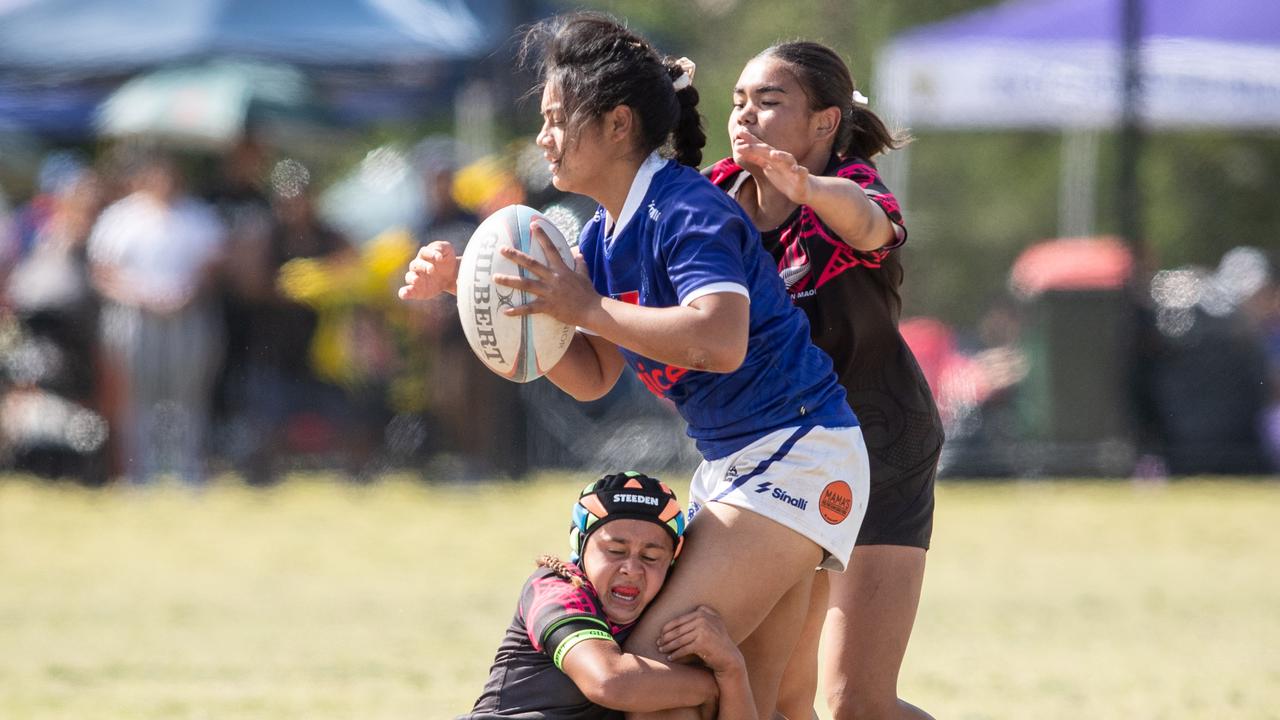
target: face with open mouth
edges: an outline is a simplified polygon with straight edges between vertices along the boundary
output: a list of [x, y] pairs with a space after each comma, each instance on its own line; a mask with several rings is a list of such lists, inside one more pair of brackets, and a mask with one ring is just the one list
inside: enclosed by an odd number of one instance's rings
[[597, 592], [606, 615], [614, 623], [624, 625], [635, 621], [661, 589], [671, 565], [674, 546], [670, 535], [655, 523], [642, 520], [618, 519], [610, 522], [591, 534], [584, 550], [581, 567]]

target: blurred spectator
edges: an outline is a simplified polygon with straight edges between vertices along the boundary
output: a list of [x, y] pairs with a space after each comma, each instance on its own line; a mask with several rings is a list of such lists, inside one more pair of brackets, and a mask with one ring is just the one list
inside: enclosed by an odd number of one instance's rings
[[50, 388], [78, 402], [92, 402], [94, 389], [93, 364], [89, 361], [96, 353], [97, 300], [90, 282], [87, 253], [88, 237], [102, 208], [101, 187], [96, 174], [87, 170], [78, 173], [70, 182], [60, 185], [52, 199], [49, 215], [36, 231], [30, 251], [12, 270], [5, 292], [7, 301], [31, 332], [49, 339], [67, 361]]
[[55, 213], [58, 203], [87, 171], [86, 165], [80, 154], [70, 151], [56, 151], [47, 155], [41, 164], [38, 174], [36, 194], [16, 213], [16, 258], [25, 257], [35, 245], [37, 237]]
[[300, 453], [346, 450], [349, 458], [368, 454], [368, 448], [357, 447], [357, 441], [366, 434], [341, 389], [318, 378], [310, 362], [312, 341], [317, 329], [316, 311], [282, 294], [276, 281], [282, 265], [299, 258], [325, 259], [339, 263], [355, 259], [349, 241], [319, 220], [312, 201], [309, 170], [294, 159], [277, 162], [270, 175], [272, 217], [264, 241], [242, 244], [231, 286], [237, 312], [238, 362], [229, 369], [227, 383], [229, 424], [236, 429], [229, 447], [232, 461], [251, 484], [264, 484], [277, 479], [276, 459]]
[[1171, 474], [1254, 474], [1266, 472], [1268, 467], [1263, 432], [1269, 399], [1267, 362], [1261, 325], [1244, 308], [1266, 286], [1268, 271], [1264, 254], [1254, 248], [1237, 248], [1226, 253], [1215, 272], [1193, 267], [1159, 271], [1151, 280], [1150, 291], [1155, 307], [1155, 325], [1161, 342], [1150, 360], [1152, 419]]
[[130, 194], [106, 208], [92, 230], [88, 250], [94, 284], [105, 301], [99, 324], [104, 363], [116, 372], [120, 393], [110, 415], [118, 432], [118, 450], [125, 474], [135, 482], [147, 482], [163, 472], [174, 472], [189, 484], [202, 481], [205, 471], [205, 447], [214, 377], [221, 362], [224, 343], [222, 319], [211, 292], [224, 247], [224, 228], [211, 208], [183, 193], [179, 171], [173, 159], [160, 154], [138, 153], [127, 166]]
[[4, 281], [8, 273], [18, 256], [18, 246], [17, 233], [7, 195], [0, 186], [0, 282]]
[[[454, 467], [442, 471], [459, 476], [478, 475], [496, 470], [512, 474], [524, 473], [527, 459], [524, 443], [524, 419], [517, 386], [495, 375], [474, 359], [457, 318], [455, 304], [446, 302], [423, 303], [415, 314], [415, 331], [426, 346], [427, 381], [424, 386], [431, 438], [430, 449], [447, 454]], [[420, 144], [417, 157], [431, 215], [414, 230], [419, 246], [439, 240], [448, 240], [461, 256], [480, 221], [475, 214], [459, 206], [456, 181], [457, 169], [454, 146]], [[488, 203], [518, 202], [517, 191], [502, 189], [514, 181], [514, 176], [485, 173], [479, 182], [485, 189], [482, 199]], [[478, 177], [476, 164], [467, 171], [474, 182]]]
[[214, 418], [213, 446], [218, 455], [236, 457], [243, 454], [242, 447], [250, 441], [248, 428], [235, 420], [244, 410], [237, 405], [246, 394], [242, 387], [248, 374], [247, 358], [250, 341], [247, 335], [252, 324], [253, 306], [263, 287], [269, 285], [271, 278], [265, 262], [273, 221], [271, 203], [266, 189], [267, 175], [270, 169], [267, 150], [251, 136], [245, 135], [226, 150], [220, 159], [215, 176], [204, 197], [216, 209], [226, 228], [226, 248], [222, 279], [215, 290], [224, 318], [226, 338], [224, 359], [216, 380], [212, 410]]
[[1280, 473], [1280, 280], [1277, 276], [1275, 262], [1256, 249], [1236, 249], [1252, 251], [1249, 256], [1253, 258], [1256, 272], [1251, 273], [1255, 280], [1243, 284], [1240, 308], [1243, 319], [1256, 335], [1262, 347], [1266, 368], [1265, 406], [1259, 423], [1262, 439], [1272, 472]]
[[7, 300], [14, 307], [28, 314], [46, 311], [71, 313], [92, 305], [91, 290], [88, 278], [86, 250], [87, 239], [102, 206], [101, 190], [96, 174], [82, 169], [51, 191], [41, 195], [40, 222], [31, 227], [32, 234], [27, 249], [12, 271], [6, 289]]
[[925, 317], [910, 318], [900, 322], [900, 331], [915, 355], [935, 397], [949, 438], [969, 433], [964, 426], [982, 406], [1003, 395], [1026, 375], [1027, 366], [1025, 356], [1019, 348], [1019, 322], [1015, 310], [1006, 302], [997, 302], [985, 313], [979, 324], [979, 332], [982, 348], [975, 352], [966, 352], [960, 346], [954, 332], [941, 320]]
[[413, 156], [422, 177], [422, 184], [425, 194], [423, 219], [415, 229], [415, 234], [419, 239], [430, 238], [422, 241], [448, 240], [460, 253], [479, 223], [477, 216], [459, 205], [454, 192], [458, 147], [450, 140], [430, 138], [418, 145]]
[[9, 314], [3, 358], [4, 375], [3, 400], [0, 404], [0, 431], [7, 462], [22, 470], [53, 477], [76, 477], [89, 484], [103, 483], [106, 468], [102, 451], [107, 435], [106, 421], [91, 409], [96, 401], [94, 372], [96, 303], [89, 286], [84, 243], [100, 208], [100, 195], [96, 177], [81, 166], [63, 182], [46, 182], [40, 222], [33, 226], [29, 249], [11, 270], [4, 294]]
[[1012, 474], [1017, 466], [1009, 445], [1017, 442], [1020, 430], [1014, 400], [1016, 389], [1027, 373], [1027, 360], [1020, 346], [1020, 321], [1012, 305], [1002, 300], [991, 306], [978, 324], [982, 349], [970, 352], [961, 347], [954, 331], [938, 319], [923, 317], [905, 319], [900, 324], [900, 332], [917, 359], [935, 397], [946, 435], [941, 471], [948, 475], [999, 477]]

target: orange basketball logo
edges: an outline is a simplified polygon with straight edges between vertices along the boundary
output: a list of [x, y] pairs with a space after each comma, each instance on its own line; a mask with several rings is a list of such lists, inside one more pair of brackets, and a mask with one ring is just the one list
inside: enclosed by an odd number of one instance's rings
[[844, 521], [851, 512], [853, 499], [850, 486], [842, 481], [833, 481], [824, 488], [821, 494], [819, 502], [819, 508], [822, 518], [830, 524], [838, 524]]

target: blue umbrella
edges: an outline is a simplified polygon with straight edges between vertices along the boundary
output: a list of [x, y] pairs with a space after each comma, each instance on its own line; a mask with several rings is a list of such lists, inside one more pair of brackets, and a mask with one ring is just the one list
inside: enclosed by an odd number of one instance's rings
[[95, 122], [99, 133], [109, 137], [143, 136], [189, 147], [215, 148], [228, 146], [244, 133], [251, 122], [299, 126], [318, 123], [323, 114], [312, 101], [311, 89], [304, 74], [291, 66], [244, 61], [218, 60], [203, 64], [158, 70], [135, 77], [109, 96], [98, 109]]
[[507, 32], [508, 0], [313, 0], [301, 5], [291, 0], [44, 0], [0, 10], [0, 71], [78, 76], [128, 72], [139, 68], [218, 55], [244, 55], [319, 67], [414, 63], [479, 57], [494, 47]]

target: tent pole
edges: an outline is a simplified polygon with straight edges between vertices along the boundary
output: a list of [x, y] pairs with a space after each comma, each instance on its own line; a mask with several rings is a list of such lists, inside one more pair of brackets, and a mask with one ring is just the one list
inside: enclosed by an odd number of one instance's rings
[[886, 184], [891, 190], [901, 206], [905, 215], [908, 201], [909, 189], [910, 142], [900, 148], [890, 151], [876, 160], [877, 169]]
[[1118, 163], [1117, 192], [1119, 216], [1118, 223], [1121, 235], [1129, 245], [1140, 265], [1145, 263], [1147, 256], [1143, 222], [1143, 196], [1138, 171], [1144, 138], [1141, 114], [1143, 103], [1143, 73], [1141, 51], [1143, 28], [1143, 0], [1122, 0], [1122, 72], [1121, 125], [1118, 140]]
[[1098, 154], [1099, 150], [1098, 133], [1092, 129], [1068, 129], [1063, 132], [1061, 151], [1058, 206], [1058, 237], [1085, 237], [1094, 234], [1096, 210]]

